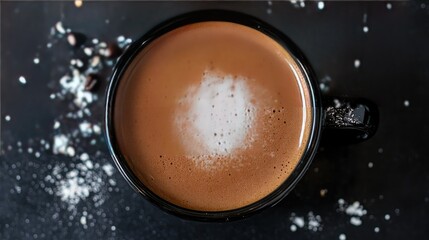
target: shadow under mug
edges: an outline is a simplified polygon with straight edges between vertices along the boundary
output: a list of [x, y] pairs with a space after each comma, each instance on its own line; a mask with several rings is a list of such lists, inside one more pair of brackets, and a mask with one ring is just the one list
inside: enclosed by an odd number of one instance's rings
[[[222, 10], [206, 10], [188, 13], [169, 20], [154, 28], [130, 45], [118, 61], [114, 69], [107, 91], [105, 110], [105, 130], [108, 147], [112, 157], [119, 171], [131, 186], [135, 190], [148, 200], [167, 212], [183, 218], [202, 221], [227, 221], [241, 219], [274, 205], [282, 200], [295, 186], [307, 170], [315, 155], [323, 133], [325, 142], [358, 142], [369, 138], [375, 133], [378, 122], [378, 110], [374, 104], [364, 99], [335, 98], [331, 97], [322, 99], [316, 79], [306, 59], [293, 42], [281, 32], [269, 25], [254, 17], [241, 13]], [[173, 204], [159, 197], [142, 183], [133, 172], [120, 150], [115, 135], [113, 117], [115, 95], [121, 78], [127, 68], [137, 54], [154, 40], [164, 34], [174, 29], [185, 25], [205, 21], [221, 21], [237, 23], [257, 30], [272, 38], [285, 48], [290, 53], [305, 76], [308, 85], [313, 113], [309, 140], [301, 159], [289, 177], [274, 191], [262, 199], [252, 204], [236, 209], [224, 211], [198, 211], [184, 208]]]

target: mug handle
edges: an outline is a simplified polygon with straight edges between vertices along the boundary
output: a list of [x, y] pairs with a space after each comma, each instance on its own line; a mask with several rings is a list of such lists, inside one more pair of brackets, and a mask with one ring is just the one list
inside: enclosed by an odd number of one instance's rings
[[324, 119], [322, 139], [323, 142], [348, 143], [354, 143], [361, 142], [368, 139], [374, 135], [378, 126], [379, 114], [377, 106], [369, 100], [358, 98], [332, 97], [325, 97], [323, 100]]

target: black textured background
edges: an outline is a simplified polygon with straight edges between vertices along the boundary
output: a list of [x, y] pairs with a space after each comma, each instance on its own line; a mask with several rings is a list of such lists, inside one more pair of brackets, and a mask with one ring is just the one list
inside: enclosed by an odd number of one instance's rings
[[[429, 114], [427, 104], [429, 100], [429, 4], [418, 1], [406, 2], [392, 2], [392, 9], [388, 10], [385, 2], [325, 2], [324, 10], [318, 10], [316, 2], [306, 2], [303, 8], [281, 1], [269, 6], [267, 2], [84, 2], [82, 8], [76, 8], [72, 2], [1, 2], [1, 117], [0, 194], [0, 239], [31, 239], [36, 238], [59, 239], [180, 239], [337, 239], [342, 232], [349, 239], [424, 239], [429, 238]], [[46, 166], [61, 163], [72, 169], [74, 159], [44, 151], [39, 159], [25, 151], [26, 147], [43, 138], [52, 143], [54, 118], [68, 111], [68, 101], [52, 101], [49, 96], [58, 86], [58, 80], [66, 71], [71, 50], [65, 43], [59, 43], [51, 49], [46, 48], [51, 27], [59, 20], [74, 30], [108, 41], [113, 41], [121, 34], [135, 39], [160, 22], [181, 13], [208, 8], [232, 9], [259, 17], [285, 33], [300, 47], [311, 63], [319, 79], [331, 77], [329, 95], [365, 97], [377, 103], [380, 110], [380, 125], [377, 134], [369, 141], [356, 145], [326, 147], [320, 150], [311, 168], [295, 190], [280, 204], [260, 214], [239, 222], [210, 224], [185, 221], [164, 213], [133, 192], [116, 170], [112, 177], [117, 183], [116, 189], [101, 189], [106, 202], [96, 207], [90, 198], [78, 204], [74, 214], [64, 206], [58, 196], [48, 194], [43, 188], [44, 178], [50, 171]], [[290, 229], [292, 212], [305, 217], [310, 211], [322, 217], [323, 230], [315, 232], [302, 228], [293, 233]], [[368, 212], [362, 219], [363, 223], [360, 227], [350, 224], [350, 216], [337, 211], [340, 197], [350, 203], [358, 200]], [[95, 163], [112, 163], [101, 135], [95, 146], [83, 142], [75, 148], [77, 153], [88, 152]], [[98, 90], [99, 100], [93, 104], [91, 122], [102, 122], [104, 83]], [[91, 225], [85, 229], [79, 221], [82, 211], [92, 214]], [[22, 141], [24, 153], [6, 149], [8, 145], [16, 146], [17, 141]], [[27, 76], [27, 85], [18, 84], [19, 75]], [[62, 131], [77, 127], [71, 123], [62, 125]], [[39, 56], [41, 61], [37, 66], [33, 62], [34, 56]], [[329, 190], [324, 198], [320, 196], [320, 189]], [[359, 68], [354, 67], [355, 58], [362, 62]], [[364, 25], [369, 27], [368, 34], [361, 31]], [[11, 121], [4, 121], [6, 115], [11, 115]], [[404, 100], [409, 100], [409, 107], [404, 106]], [[363, 14], [367, 14], [367, 22], [363, 22]], [[375, 233], [374, 227], [379, 227], [381, 232]], [[390, 220], [385, 220], [385, 214], [390, 214]], [[367, 167], [369, 162], [375, 165], [371, 168]], [[16, 186], [22, 189], [17, 194]]]

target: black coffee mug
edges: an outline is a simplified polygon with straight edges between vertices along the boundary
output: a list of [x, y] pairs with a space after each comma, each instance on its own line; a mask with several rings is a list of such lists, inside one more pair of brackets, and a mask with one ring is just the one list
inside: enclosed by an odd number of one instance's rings
[[[108, 147], [115, 163], [120, 172], [130, 185], [134, 189], [155, 205], [172, 214], [188, 219], [204, 221], [227, 221], [244, 218], [274, 205], [282, 200], [295, 186], [307, 170], [317, 150], [323, 130], [324, 139], [328, 142], [358, 142], [369, 138], [374, 134], [378, 123], [378, 112], [376, 106], [369, 101], [363, 99], [331, 98], [322, 99], [316, 79], [310, 66], [295, 44], [281, 32], [254, 17], [240, 13], [221, 10], [207, 10], [185, 14], [171, 19], [154, 28], [132, 44], [128, 48], [120, 58], [115, 66], [107, 92], [105, 115], [105, 128]], [[236, 23], [253, 28], [272, 38], [287, 50], [301, 69], [306, 79], [310, 95], [312, 111], [312, 122], [309, 140], [301, 159], [289, 177], [274, 191], [262, 199], [250, 205], [236, 209], [224, 211], [198, 211], [184, 208], [173, 204], [159, 197], [146, 187], [135, 175], [125, 159], [119, 148], [115, 135], [113, 120], [114, 102], [118, 84], [126, 69], [139, 52], [160, 36], [172, 30], [185, 25], [205, 21], [220, 21]]]

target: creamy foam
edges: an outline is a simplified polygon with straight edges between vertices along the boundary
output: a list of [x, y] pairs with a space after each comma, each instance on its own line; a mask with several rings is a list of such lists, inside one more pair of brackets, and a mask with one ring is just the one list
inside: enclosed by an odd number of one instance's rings
[[273, 39], [254, 29], [237, 24], [224, 22], [204, 22], [184, 26], [167, 33], [152, 42], [140, 52], [128, 67], [119, 84], [114, 105], [114, 121], [115, 133], [120, 149], [134, 173], [154, 193], [172, 203], [186, 208], [205, 211], [217, 211], [239, 208], [258, 201], [274, 191], [287, 179], [300, 160], [308, 141], [312, 112], [307, 84], [303, 73], [290, 54]]
[[187, 156], [196, 161], [196, 164], [206, 169], [216, 166], [215, 162], [218, 156], [222, 157], [234, 155], [235, 151], [244, 149], [250, 146], [254, 133], [253, 128], [253, 121], [256, 110], [254, 105], [250, 101], [252, 97], [247, 85], [247, 79], [242, 76], [233, 76], [229, 74], [217, 73], [210, 71], [205, 71], [202, 76], [200, 83], [189, 86], [184, 95], [178, 102], [176, 113], [176, 119], [174, 128], [178, 130], [180, 135], [182, 144], [187, 150]]

